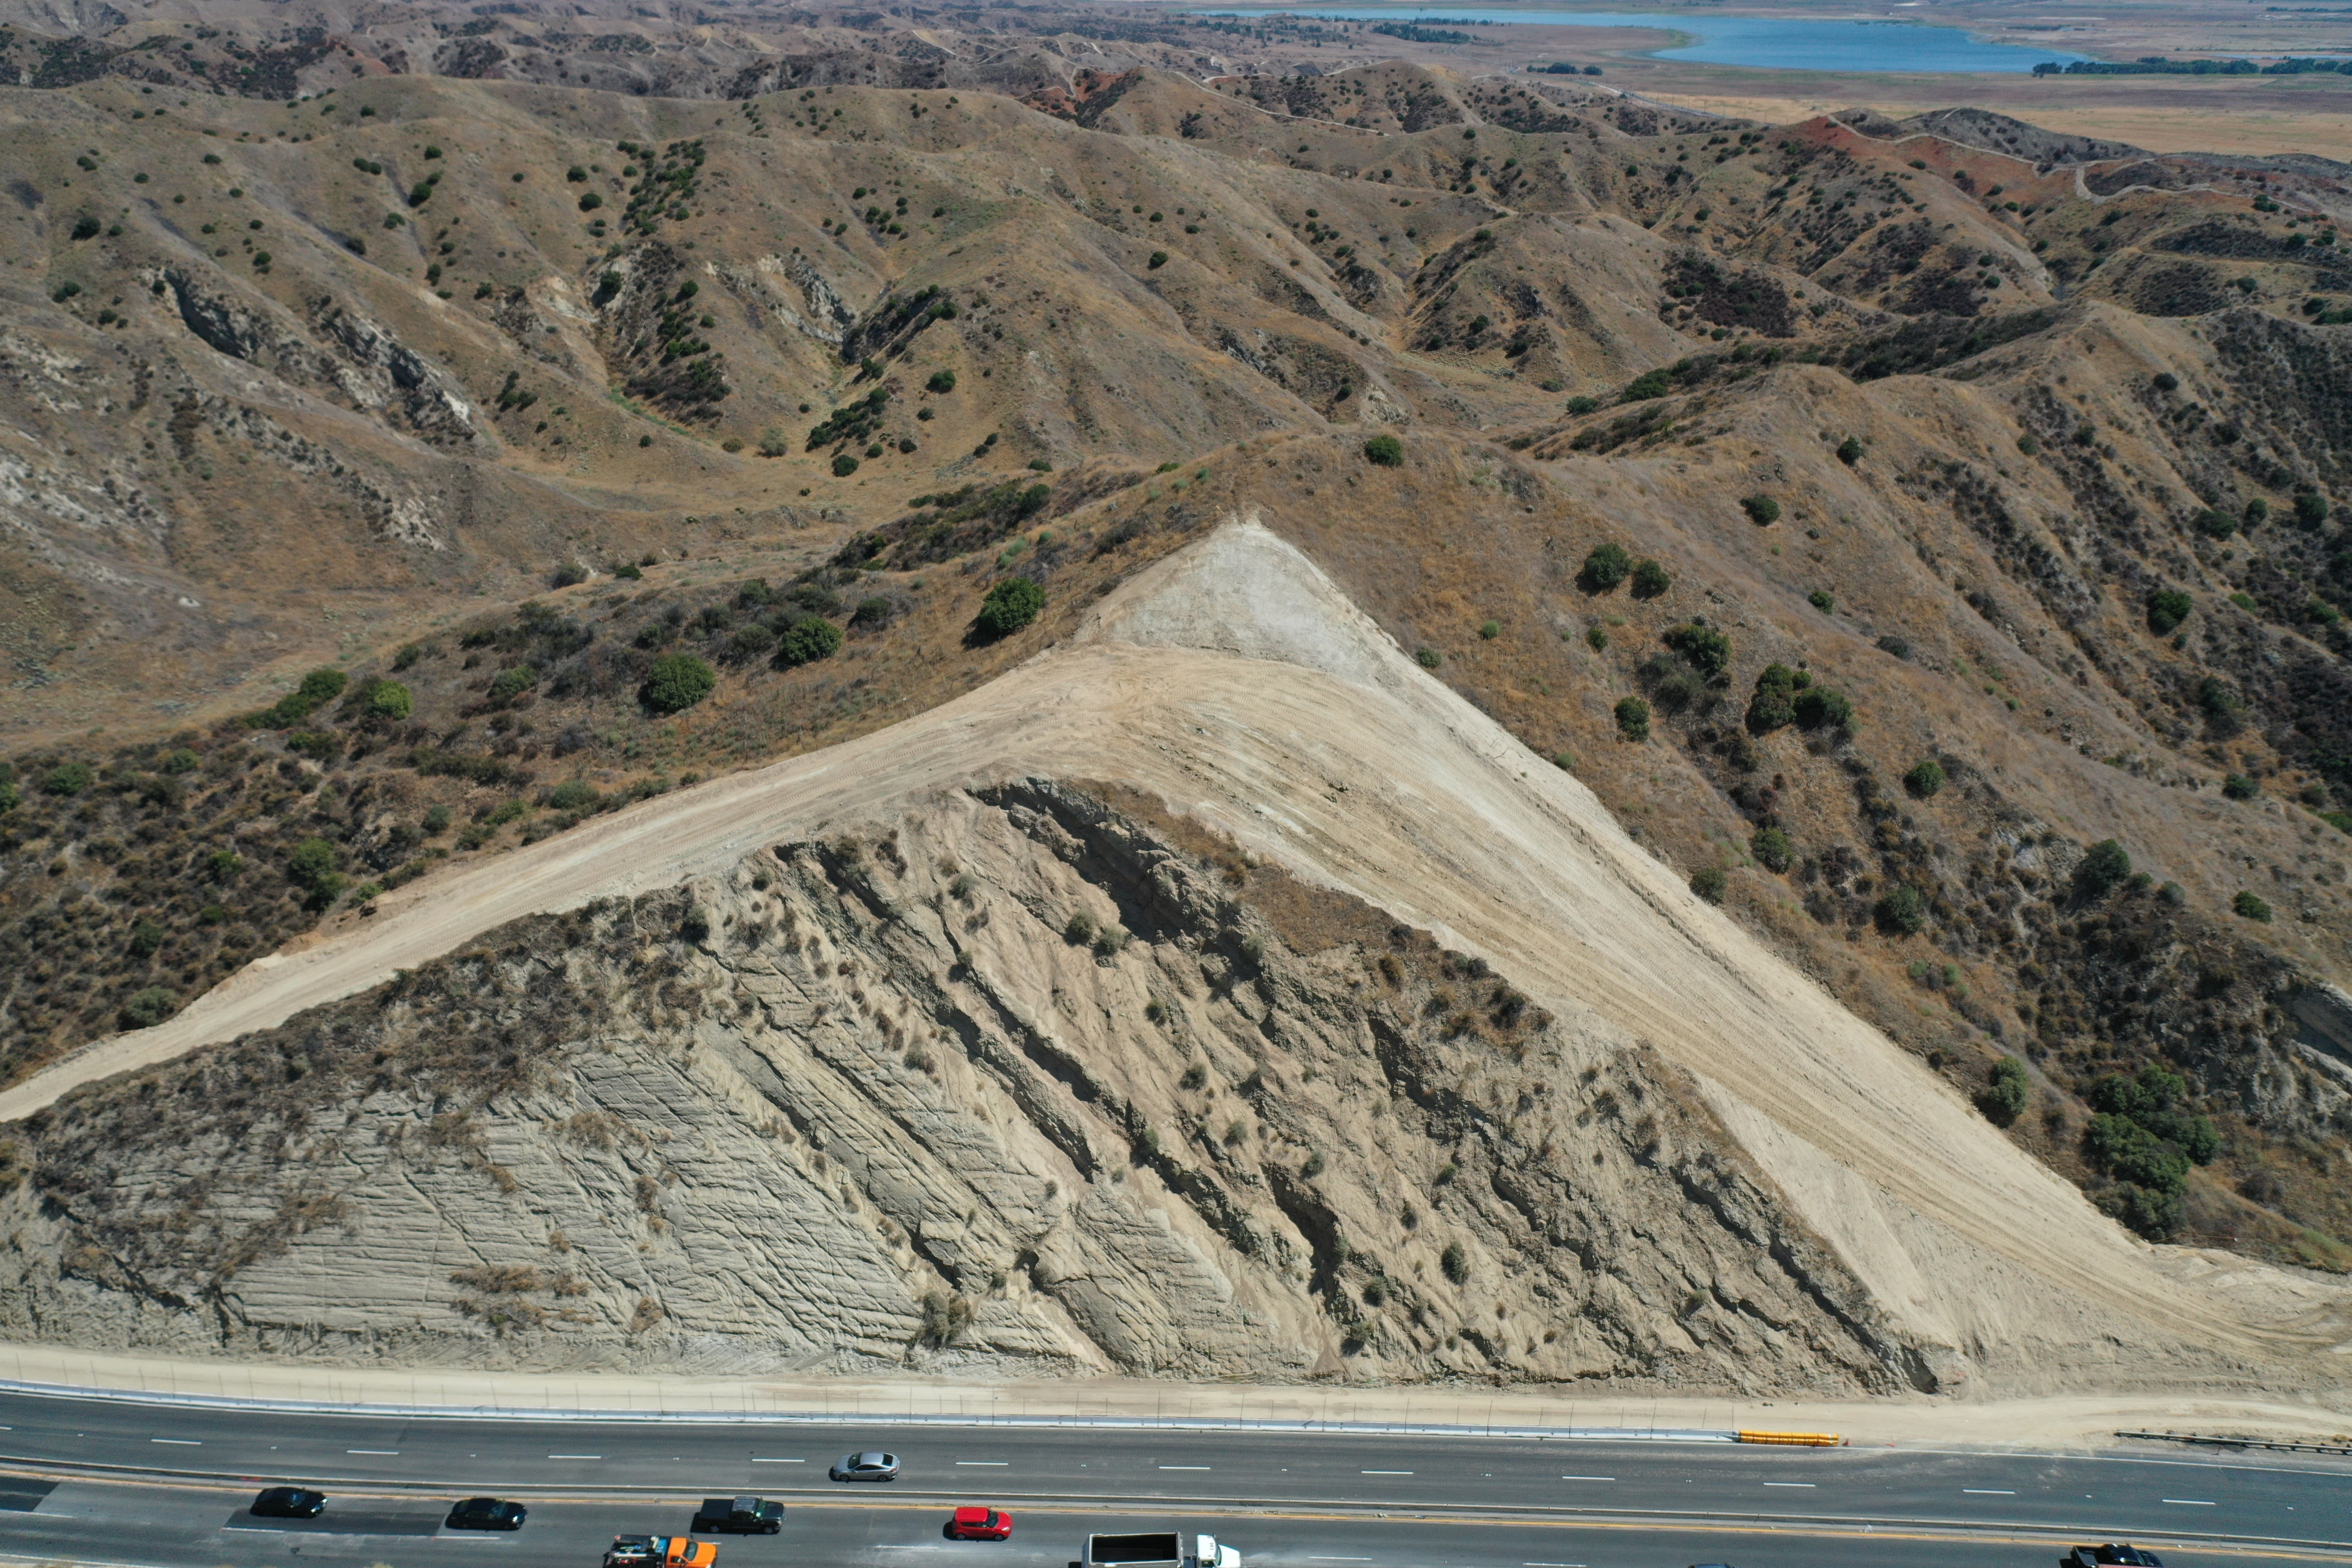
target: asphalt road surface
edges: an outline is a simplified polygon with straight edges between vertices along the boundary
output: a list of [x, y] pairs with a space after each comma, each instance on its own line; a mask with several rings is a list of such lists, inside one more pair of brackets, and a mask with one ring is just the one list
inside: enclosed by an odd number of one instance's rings
[[[1171, 1527], [1213, 1533], [1264, 1568], [1629, 1568], [1722, 1562], [1747, 1568], [1855, 1564], [2051, 1564], [2066, 1542], [2129, 1540], [2163, 1552], [2168, 1563], [2352, 1561], [2352, 1467], [2326, 1459], [2153, 1452], [2088, 1458], [1853, 1448], [1821, 1450], [1588, 1440], [1018, 1427], [446, 1418], [317, 1415], [0, 1394], [0, 1556], [181, 1568], [301, 1563], [592, 1568], [612, 1533], [685, 1531], [696, 1497], [757, 1492], [789, 1506], [780, 1536], [721, 1539], [722, 1568], [1065, 1568], [1088, 1531]], [[449, 1500], [484, 1492], [529, 1501], [530, 1523], [512, 1535], [447, 1531], [441, 1524]], [[243, 1511], [260, 1484], [316, 1484], [334, 1500], [318, 1521], [257, 1521]], [[997, 1504], [1015, 1515], [1015, 1537], [1006, 1543], [948, 1542], [940, 1529], [957, 1502]], [[825, 1465], [844, 1452], [879, 1447], [899, 1455], [904, 1472], [888, 1487], [830, 1484]]]

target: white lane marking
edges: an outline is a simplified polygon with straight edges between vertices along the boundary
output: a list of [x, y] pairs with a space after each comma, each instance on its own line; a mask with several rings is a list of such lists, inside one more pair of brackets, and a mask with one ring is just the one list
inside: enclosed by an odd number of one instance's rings
[[604, 1457], [599, 1454], [551, 1454], [547, 1457], [551, 1460], [600, 1460]]
[[2185, 1506], [2218, 1506], [2215, 1501], [2205, 1500], [2189, 1500], [2166, 1498], [2161, 1500], [2164, 1503]]
[[1767, 1487], [1811, 1489], [1817, 1487], [1816, 1483], [1766, 1482], [1761, 1484]]
[[1371, 1561], [1370, 1557], [1354, 1556], [1311, 1556], [1308, 1561], [1349, 1562], [1360, 1563]]
[[750, 1462], [758, 1463], [803, 1464], [808, 1462], [804, 1459], [793, 1458], [773, 1458], [753, 1457]]
[[347, 1449], [346, 1454], [352, 1455], [382, 1456], [395, 1457], [399, 1454], [399, 1450], [355, 1449]]
[[1359, 1472], [1363, 1475], [1406, 1476], [1412, 1476], [1415, 1471], [1396, 1469], [1365, 1469]]
[[1990, 1495], [2014, 1496], [2018, 1494], [2013, 1490], [1991, 1489], [1962, 1489], [1964, 1495]]
[[1202, 1465], [1161, 1465], [1157, 1467], [1160, 1470], [1208, 1471], [1213, 1467]]
[[956, 1465], [961, 1468], [1003, 1468], [1009, 1466], [1009, 1461], [955, 1461]]
[[173, 1439], [158, 1437], [151, 1439], [151, 1443], [157, 1444], [178, 1446], [204, 1446], [200, 1440]]
[[1563, 1480], [1594, 1482], [1614, 1482], [1617, 1479], [1612, 1477], [1591, 1475], [1565, 1475], [1559, 1478]]
[[1585, 1568], [1584, 1564], [1542, 1563], [1529, 1563], [1522, 1564], [1522, 1568]]

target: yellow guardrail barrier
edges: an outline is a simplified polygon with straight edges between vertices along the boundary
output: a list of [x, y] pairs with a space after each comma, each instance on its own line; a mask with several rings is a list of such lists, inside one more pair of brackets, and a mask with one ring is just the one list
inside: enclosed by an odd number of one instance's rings
[[1736, 1434], [1737, 1441], [1745, 1444], [1813, 1447], [1839, 1447], [1843, 1441], [1839, 1435], [1832, 1433], [1807, 1433], [1740, 1430]]

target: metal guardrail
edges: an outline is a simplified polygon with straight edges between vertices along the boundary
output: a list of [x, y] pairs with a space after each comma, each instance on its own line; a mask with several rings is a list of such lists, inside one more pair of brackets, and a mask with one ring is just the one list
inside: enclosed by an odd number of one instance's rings
[[1837, 1434], [1741, 1430], [1736, 1433], [1736, 1441], [1742, 1444], [1828, 1447], [1844, 1446], [1844, 1440]]
[[2114, 1436], [2123, 1438], [2219, 1447], [2232, 1449], [2312, 1453], [2352, 1458], [2352, 1445], [2282, 1442], [2190, 1433], [2137, 1431], [2116, 1431]]

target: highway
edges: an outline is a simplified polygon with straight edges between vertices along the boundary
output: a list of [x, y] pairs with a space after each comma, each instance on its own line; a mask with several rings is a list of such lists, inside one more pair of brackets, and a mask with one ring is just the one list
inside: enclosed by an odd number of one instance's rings
[[[1623, 1568], [1725, 1561], [1739, 1568], [1845, 1564], [2050, 1564], [2069, 1543], [2128, 1539], [2164, 1553], [2167, 1563], [2352, 1562], [2352, 1466], [2323, 1458], [2137, 1451], [2092, 1457], [1333, 1433], [446, 1417], [296, 1413], [0, 1394], [0, 1557], [190, 1568], [289, 1563], [420, 1568], [493, 1563], [589, 1568], [612, 1533], [684, 1531], [696, 1497], [750, 1492], [784, 1500], [790, 1510], [781, 1536], [725, 1541], [724, 1568], [954, 1568], [946, 1558], [1004, 1568], [1064, 1568], [1089, 1530], [1178, 1527], [1210, 1531], [1271, 1568]], [[442, 1531], [448, 1500], [487, 1491], [530, 1502], [532, 1521], [514, 1536]], [[319, 1521], [255, 1521], [242, 1509], [268, 1481], [316, 1484], [335, 1499]], [[939, 1533], [948, 1507], [959, 1501], [1004, 1506], [1019, 1521], [1008, 1543], [949, 1543]], [[824, 1468], [838, 1454], [877, 1447], [901, 1456], [903, 1478], [889, 1487], [834, 1485]]]

